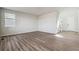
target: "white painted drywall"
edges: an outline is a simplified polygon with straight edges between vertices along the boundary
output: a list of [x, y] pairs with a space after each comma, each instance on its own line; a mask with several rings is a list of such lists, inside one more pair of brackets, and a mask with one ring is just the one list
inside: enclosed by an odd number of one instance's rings
[[53, 12], [39, 16], [38, 20], [39, 18], [38, 23], [39, 26], [38, 29], [40, 31], [51, 33], [56, 33], [56, 29], [57, 23], [56, 24], [57, 20], [58, 13], [57, 12]]
[[[2, 28], [1, 35], [1, 36], [10, 35], [16, 34], [29, 32], [36, 31], [37, 31], [37, 17], [33, 15], [28, 14], [20, 12], [16, 12], [15, 10], [16, 20], [16, 25], [17, 26], [13, 27], [8, 28], [10, 27], [5, 27], [4, 22], [4, 18], [1, 19], [2, 23], [1, 21], [1, 27], [2, 25], [1, 30]], [[9, 10], [8, 9], [8, 11], [9, 11]]]
[[79, 32], [79, 9], [77, 8], [62, 8], [64, 9], [54, 12], [43, 15], [39, 16], [39, 22], [38, 20], [39, 29], [38, 27], [39, 31], [41, 31], [50, 33], [54, 33], [58, 32], [57, 27], [57, 22], [56, 24], [57, 20], [60, 20], [61, 22], [62, 24], [63, 22], [62, 26], [62, 30], [65, 31], [74, 31]]
[[78, 26], [79, 28], [78, 24], [79, 25], [78, 19], [79, 19], [78, 11], [79, 9], [75, 8], [66, 8], [61, 11], [59, 11], [59, 16], [58, 21], [59, 19], [62, 25], [62, 30], [65, 31], [74, 31], [78, 32]]
[[0, 10], [0, 37], [1, 35], [1, 8]]
[[[14, 12], [16, 15], [16, 26], [11, 28], [8, 28], [4, 26], [4, 22], [3, 18], [0, 18], [1, 22], [0, 27], [0, 34], [3, 36], [7, 35], [11, 35], [16, 34], [29, 32], [36, 31], [41, 31], [51, 33], [56, 33], [57, 31], [57, 20], [61, 19], [65, 26], [63, 26], [63, 30], [66, 31], [75, 31], [79, 32], [79, 9], [73, 8], [65, 8], [67, 9], [59, 10], [59, 12], [57, 11], [53, 11], [50, 13], [44, 14], [37, 17], [37, 16], [25, 13], [19, 12], [14, 11]], [[10, 10], [7, 11], [12, 12]], [[68, 24], [68, 26], [65, 25]], [[2, 17], [4, 16], [3, 14]]]

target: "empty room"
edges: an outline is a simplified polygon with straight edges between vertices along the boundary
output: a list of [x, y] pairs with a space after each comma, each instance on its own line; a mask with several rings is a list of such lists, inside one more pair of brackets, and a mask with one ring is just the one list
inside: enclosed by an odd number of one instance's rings
[[0, 10], [0, 51], [79, 51], [79, 8], [77, 7], [1, 7]]

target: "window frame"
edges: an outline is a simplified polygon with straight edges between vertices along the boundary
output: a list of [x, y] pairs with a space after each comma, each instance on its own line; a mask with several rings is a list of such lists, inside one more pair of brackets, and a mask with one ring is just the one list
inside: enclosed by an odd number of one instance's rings
[[[5, 27], [15, 27], [16, 21], [16, 15], [13, 13], [6, 12], [4, 13], [5, 17], [4, 15], [5, 25]], [[13, 19], [12, 16], [11, 15], [13, 15]], [[7, 15], [8, 15], [8, 16], [7, 17]], [[11, 17], [10, 18], [10, 16], [11, 16]], [[11, 20], [12, 20], [12, 21], [11, 22]], [[11, 23], [12, 23], [12, 24], [11, 25]]]

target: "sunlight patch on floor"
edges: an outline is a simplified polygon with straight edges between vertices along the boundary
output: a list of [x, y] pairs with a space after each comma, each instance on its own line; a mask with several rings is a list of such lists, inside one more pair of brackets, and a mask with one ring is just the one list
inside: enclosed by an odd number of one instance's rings
[[65, 37], [59, 34], [57, 34], [53, 36], [55, 36], [61, 38]]

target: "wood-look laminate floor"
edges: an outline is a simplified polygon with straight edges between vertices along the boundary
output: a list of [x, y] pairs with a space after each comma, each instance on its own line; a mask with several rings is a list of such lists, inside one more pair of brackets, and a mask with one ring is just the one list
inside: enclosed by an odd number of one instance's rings
[[57, 34], [56, 35], [42, 32], [40, 32], [36, 31], [38, 32], [33, 32], [22, 34], [15, 35], [9, 36], [4, 37], [4, 40], [1, 40], [0, 43], [0, 51], [79, 51], [79, 34], [74, 32], [64, 32]]

